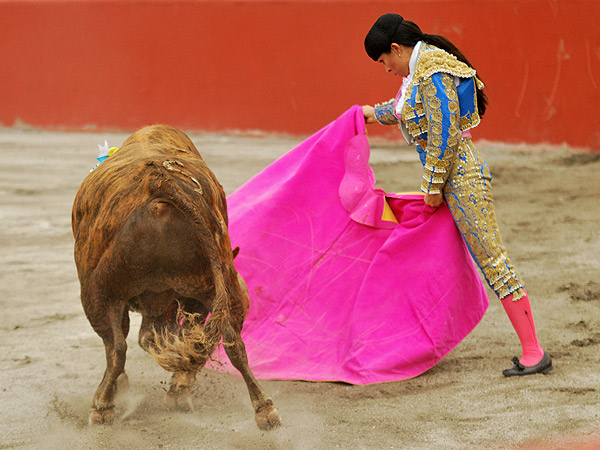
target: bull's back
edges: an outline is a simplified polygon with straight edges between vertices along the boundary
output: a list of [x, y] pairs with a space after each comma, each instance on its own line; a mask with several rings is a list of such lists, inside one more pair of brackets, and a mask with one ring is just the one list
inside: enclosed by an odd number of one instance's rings
[[169, 204], [190, 220], [194, 221], [194, 215], [210, 212], [206, 219], [208, 227], [217, 231], [227, 224], [226, 202], [223, 190], [189, 138], [177, 128], [160, 125], [140, 129], [126, 140], [121, 148], [89, 174], [82, 184], [75, 198], [72, 215], [72, 225], [75, 238], [75, 257], [79, 271], [95, 267], [112, 242], [117, 238], [136, 211], [155, 210], [152, 202]]
[[[125, 221], [116, 238], [108, 247], [111, 262], [108, 277], [122, 277], [135, 285], [134, 289], [141, 291], [149, 290], [159, 292], [169, 289], [180, 290], [184, 285], [188, 296], [199, 297], [213, 290], [213, 281], [209, 260], [206, 256], [206, 245], [195, 231], [193, 223], [176, 206], [165, 199], [158, 198], [150, 200], [136, 209]], [[125, 297], [136, 295], [140, 292], [122, 292]]]

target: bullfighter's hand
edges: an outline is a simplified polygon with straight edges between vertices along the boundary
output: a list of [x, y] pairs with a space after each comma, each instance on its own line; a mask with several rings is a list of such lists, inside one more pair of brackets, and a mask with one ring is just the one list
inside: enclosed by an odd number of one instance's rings
[[443, 196], [440, 192], [440, 194], [432, 194], [426, 193], [424, 199], [425, 203], [429, 206], [432, 207], [437, 208], [441, 206], [443, 202]]
[[363, 114], [365, 119], [365, 123], [368, 124], [375, 123], [376, 121], [375, 116], [375, 112], [373, 107], [369, 105], [363, 105], [362, 108]]

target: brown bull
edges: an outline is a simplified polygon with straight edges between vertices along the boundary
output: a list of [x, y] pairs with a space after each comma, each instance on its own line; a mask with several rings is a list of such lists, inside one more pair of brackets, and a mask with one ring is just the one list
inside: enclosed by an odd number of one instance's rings
[[186, 404], [198, 370], [202, 368], [222, 338], [224, 347], [233, 365], [242, 375], [248, 388], [258, 427], [267, 429], [281, 424], [277, 409], [253, 376], [248, 364], [245, 347], [240, 334], [249, 303], [248, 291], [235, 268], [229, 235], [225, 193], [188, 137], [176, 128], [159, 125], [139, 130], [126, 140], [121, 149], [96, 168], [83, 182], [75, 199], [72, 215], [72, 224], [75, 241], [75, 257], [81, 288], [81, 299], [85, 313], [93, 328], [104, 341], [107, 365], [103, 378], [94, 396], [90, 412], [90, 423], [111, 423], [114, 418], [114, 396], [117, 386], [126, 386], [125, 364], [130, 311], [140, 312], [143, 316], [138, 343], [153, 355], [162, 367], [174, 373], [166, 399], [173, 406]]

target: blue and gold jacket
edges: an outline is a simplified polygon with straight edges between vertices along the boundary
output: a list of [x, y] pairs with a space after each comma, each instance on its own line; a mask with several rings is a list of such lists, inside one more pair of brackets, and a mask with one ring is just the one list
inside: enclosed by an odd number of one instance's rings
[[483, 84], [476, 76], [476, 71], [447, 52], [424, 42], [420, 47], [413, 76], [406, 89], [399, 122], [396, 116], [397, 103], [400, 97], [400, 92], [396, 98], [384, 103], [375, 105], [375, 118], [382, 124], [398, 124], [415, 144], [424, 168], [424, 173], [421, 188], [423, 192], [435, 194], [440, 192], [449, 175], [452, 163], [462, 139], [462, 133], [478, 125], [480, 121], [477, 106], [476, 89], [483, 89]]

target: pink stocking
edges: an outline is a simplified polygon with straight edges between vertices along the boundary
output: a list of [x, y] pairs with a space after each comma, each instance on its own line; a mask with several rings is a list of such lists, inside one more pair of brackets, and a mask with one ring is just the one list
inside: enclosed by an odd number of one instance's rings
[[543, 350], [538, 341], [532, 314], [530, 302], [526, 293], [525, 296], [513, 302], [513, 294], [502, 299], [501, 302], [520, 340], [522, 347], [522, 358], [519, 362], [525, 366], [534, 366], [541, 360], [544, 354]]

